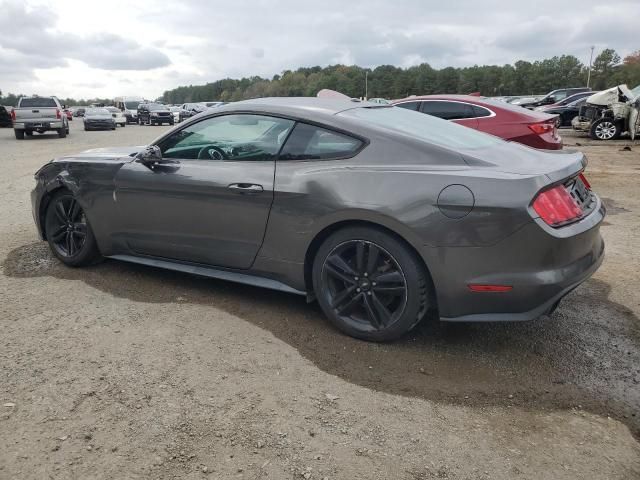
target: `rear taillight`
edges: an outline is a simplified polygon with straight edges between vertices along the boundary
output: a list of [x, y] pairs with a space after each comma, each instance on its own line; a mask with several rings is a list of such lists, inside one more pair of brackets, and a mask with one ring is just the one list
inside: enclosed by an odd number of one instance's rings
[[16, 114], [15, 109], [12, 109], [11, 111], [11, 115], [12, 121], [16, 122]]
[[561, 184], [539, 193], [532, 204], [533, 208], [543, 221], [549, 225], [555, 227], [563, 225], [582, 217], [583, 213], [582, 209], [568, 192], [564, 185]]
[[58, 108], [56, 108], [56, 117], [57, 119], [61, 119], [61, 110]]
[[591, 190], [591, 186], [590, 184], [584, 175], [584, 173], [580, 173], [579, 176], [580, 179], [583, 183], [587, 190]]
[[528, 128], [538, 135], [541, 135], [547, 133], [553, 133], [556, 126], [552, 123], [535, 123], [533, 124], [528, 125]]

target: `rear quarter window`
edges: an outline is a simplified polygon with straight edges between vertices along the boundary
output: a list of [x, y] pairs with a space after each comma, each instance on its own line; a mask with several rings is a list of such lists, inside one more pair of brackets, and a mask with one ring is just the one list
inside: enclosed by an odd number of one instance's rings
[[351, 136], [316, 126], [303, 123], [298, 123], [295, 127], [284, 146], [279, 158], [286, 160], [312, 160], [331, 159], [349, 157], [355, 154], [364, 146], [362, 141]]

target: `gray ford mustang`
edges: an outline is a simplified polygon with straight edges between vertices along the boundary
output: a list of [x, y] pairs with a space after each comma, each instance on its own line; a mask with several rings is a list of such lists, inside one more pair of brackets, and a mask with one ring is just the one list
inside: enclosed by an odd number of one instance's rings
[[374, 341], [392, 340], [413, 328], [429, 310], [445, 321], [529, 320], [553, 311], [562, 297], [590, 276], [602, 262], [604, 245], [598, 229], [606, 211], [582, 174], [587, 162], [582, 153], [570, 151], [539, 151], [420, 113], [385, 105], [313, 98], [273, 98], [234, 103], [197, 116], [164, 134], [149, 146], [93, 150], [53, 160], [38, 170], [32, 197], [34, 219], [42, 239], [47, 239], [54, 254], [68, 266], [83, 266], [106, 257], [303, 294], [317, 301], [332, 323], [351, 336]]

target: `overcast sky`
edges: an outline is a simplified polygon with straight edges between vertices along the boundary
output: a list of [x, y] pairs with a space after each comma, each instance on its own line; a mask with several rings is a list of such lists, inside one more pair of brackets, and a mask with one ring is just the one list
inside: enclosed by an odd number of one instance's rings
[[425, 62], [435, 67], [512, 63], [519, 59], [534, 60], [566, 53], [575, 55], [588, 64], [591, 44], [597, 49], [614, 48], [622, 56], [640, 48], [640, 1], [542, 0], [525, 2], [506, 0], [369, 0], [365, 1], [331, 0], [308, 2], [300, 0], [110, 0], [0, 0], [0, 89], [4, 92], [51, 95], [80, 98], [137, 95], [152, 99], [179, 85], [200, 84], [227, 77], [258, 75], [269, 77], [286, 69], [340, 63], [372, 67], [382, 64], [391, 64], [404, 67]]

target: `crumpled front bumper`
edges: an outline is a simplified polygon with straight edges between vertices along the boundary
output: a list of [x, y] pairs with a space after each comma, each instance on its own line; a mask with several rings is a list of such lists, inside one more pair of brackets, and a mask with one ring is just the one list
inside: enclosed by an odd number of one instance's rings
[[591, 126], [591, 121], [587, 119], [583, 119], [582, 117], [575, 117], [572, 121], [571, 123], [574, 130], [579, 131], [589, 131]]

